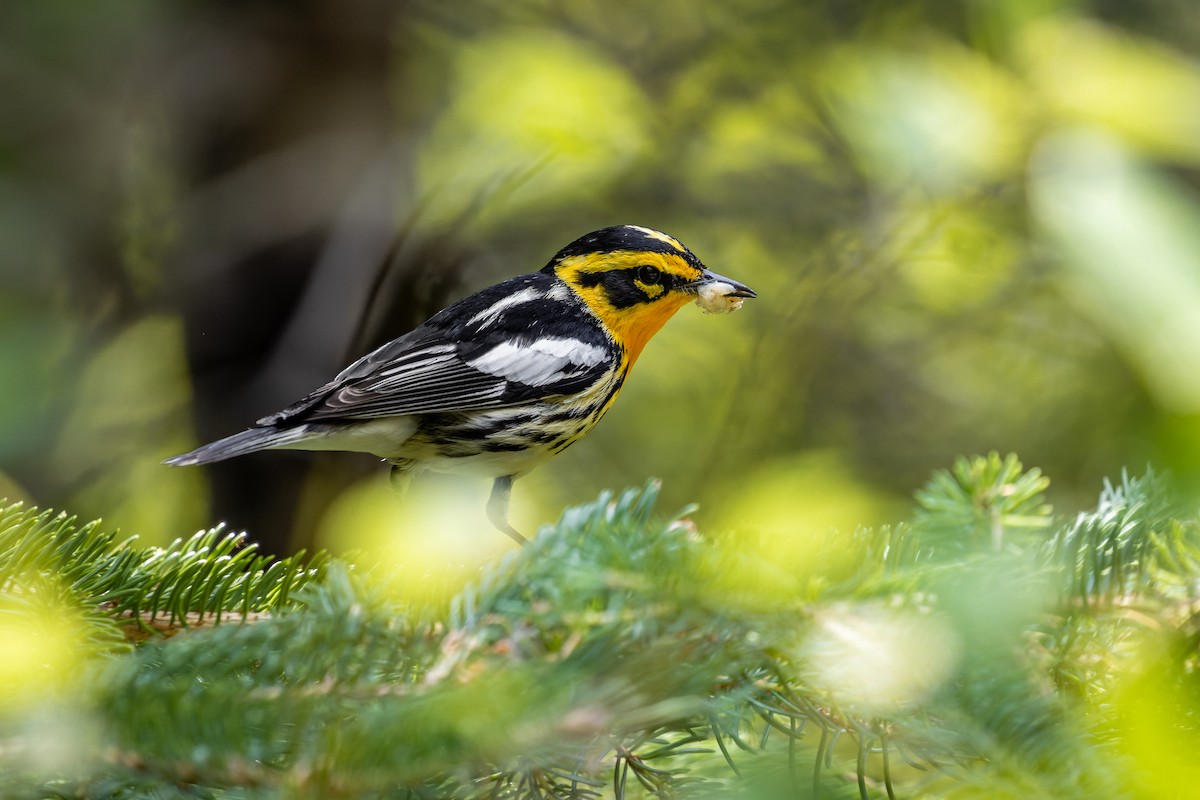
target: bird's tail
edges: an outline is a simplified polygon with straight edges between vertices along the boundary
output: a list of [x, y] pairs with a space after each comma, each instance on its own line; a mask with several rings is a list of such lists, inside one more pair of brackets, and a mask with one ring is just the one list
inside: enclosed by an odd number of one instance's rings
[[249, 429], [202, 446], [190, 452], [167, 459], [162, 463], [174, 466], [185, 466], [211, 463], [262, 450], [289, 446], [312, 435], [303, 425], [292, 428], [280, 429], [266, 427]]

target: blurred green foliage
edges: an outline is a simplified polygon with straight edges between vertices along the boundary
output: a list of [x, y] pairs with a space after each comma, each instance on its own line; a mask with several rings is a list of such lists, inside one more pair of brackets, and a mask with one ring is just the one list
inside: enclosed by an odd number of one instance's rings
[[[281, 548], [333, 541], [349, 497], [392, 529], [381, 470], [265, 455], [209, 492], [207, 472], [159, 468], [159, 459], [246, 424], [320, 383], [365, 347], [360, 319], [381, 302], [395, 313], [373, 333], [395, 335], [451, 298], [512, 274], [538, 269], [566, 241], [599, 226], [630, 221], [670, 230], [714, 268], [756, 287], [761, 297], [734, 317], [710, 318], [685, 308], [645, 353], [620, 402], [593, 436], [517, 487], [514, 518], [527, 530], [603, 486], [665, 475], [669, 503], [701, 502], [700, 519], [744, 528], [796, 530], [885, 521], [931, 468], [962, 452], [1015, 449], [1056, 476], [1052, 499], [1073, 504], [1103, 475], [1152, 460], [1194, 484], [1200, 477], [1200, 202], [1195, 191], [1200, 149], [1200, 27], [1188, 2], [950, 2], [863, 0], [621, 3], [470, 0], [454, 4], [360, 0], [71, 4], [16, 0], [0, 10], [0, 72], [7, 108], [0, 131], [0, 493], [68, 507], [163, 542], [227, 517]], [[370, 217], [402, 232], [401, 284], [370, 281], [384, 253], [360, 245]], [[487, 486], [467, 480], [464, 491], [482, 507]]]
[[100, 526], [18, 507], [0, 508], [0, 648], [17, 656], [0, 663], [0, 793], [11, 798], [342, 798], [564, 800], [644, 798], [1151, 798], [1196, 796], [1197, 625], [1200, 525], [1194, 509], [1154, 472], [1105, 484], [1095, 507], [1074, 516], [1055, 515], [1045, 500], [1046, 477], [994, 453], [939, 470], [917, 495], [917, 509], [900, 525], [828, 533], [821, 545], [787, 550], [779, 539], [707, 534], [689, 517], [656, 514], [657, 483], [568, 509], [524, 548], [465, 572], [445, 568], [436, 586], [405, 565], [377, 562], [366, 553], [278, 561], [258, 555], [240, 536], [214, 531], [160, 549], [120, 540]]
[[[0, 729], [4, 792], [90, 791], [92, 796], [211, 796], [204, 780], [233, 797], [349, 796], [404, 785], [435, 793], [575, 787], [576, 797], [616, 784], [678, 787], [694, 796], [858, 795], [887, 796], [887, 774], [912, 797], [1182, 797], [1196, 794], [1196, 506], [1200, 472], [1200, 20], [1190, 0], [1017, 0], [955, 4], [938, 0], [665, 0], [656, 3], [518, 0], [193, 0], [187, 3], [6, 1], [0, 20], [0, 495], [100, 518], [165, 550], [135, 548], [116, 534], [10, 508], [0, 515]], [[686, 307], [645, 352], [621, 400], [595, 434], [516, 486], [514, 520], [527, 531], [601, 489], [664, 475], [666, 508], [697, 502], [697, 525], [654, 518], [648, 494], [576, 508], [519, 555], [484, 522], [485, 483], [430, 475], [398, 504], [373, 461], [268, 453], [231, 472], [166, 469], [160, 459], [240, 427], [314, 387], [377, 340], [401, 333], [454, 297], [540, 265], [584, 231], [629, 221], [671, 231], [712, 267], [760, 291], [740, 314], [712, 319]], [[171, 627], [200, 613], [288, 611], [268, 622], [216, 628], [131, 650], [119, 624]], [[344, 556], [341, 566], [262, 560], [237, 537], [190, 533], [226, 517], [282, 553], [316, 542]], [[1153, 474], [1107, 484], [1096, 508], [1064, 520], [1049, 510], [1088, 506], [1101, 477], [1149, 462], [1173, 469], [1178, 492]], [[1055, 481], [1007, 459], [964, 460], [926, 484], [911, 515], [902, 499], [958, 452], [1017, 451]]]

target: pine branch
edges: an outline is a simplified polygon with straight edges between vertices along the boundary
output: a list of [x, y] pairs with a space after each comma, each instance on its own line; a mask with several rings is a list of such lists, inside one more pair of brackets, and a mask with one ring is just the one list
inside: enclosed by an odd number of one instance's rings
[[[1095, 511], [1056, 523], [1041, 496], [1046, 479], [994, 455], [960, 462], [922, 489], [913, 522], [849, 534], [832, 549], [858, 553], [828, 578], [748, 604], [727, 596], [721, 571], [735, 555], [740, 569], [777, 575], [770, 552], [715, 547], [685, 519], [655, 515], [656, 483], [570, 510], [529, 545], [489, 568], [444, 610], [404, 606], [387, 590], [389, 578], [329, 560], [268, 562], [217, 530], [160, 550], [143, 550], [65, 518], [10, 509], [0, 514], [0, 573], [18, 615], [56, 595], [34, 582], [51, 582], [74, 613], [100, 615], [111, 636], [94, 651], [111, 653], [92, 702], [113, 749], [75, 778], [59, 778], [64, 795], [91, 797], [152, 794], [159, 785], [190, 797], [592, 798], [597, 797], [934, 797], [968, 791], [1015, 796], [1116, 797], [1132, 766], [1123, 751], [1116, 677], [1140, 664], [1138, 629], [1161, 637], [1170, 702], [1180, 705], [1195, 658], [1196, 530], [1156, 475], [1106, 486]], [[253, 625], [209, 625], [123, 653], [111, 640], [112, 622], [136, 612], [170, 625], [256, 608], [270, 611]]]
[[985, 458], [957, 459], [952, 471], [938, 471], [916, 495], [918, 507], [915, 524], [926, 546], [943, 555], [958, 556], [985, 548], [999, 553], [1007, 549], [1019, 549], [1051, 523], [1050, 507], [1044, 503], [1043, 492], [1050, 482], [1036, 468], [1025, 472], [1014, 454], [1002, 458], [995, 451]]
[[1072, 524], [1062, 529], [1051, 541], [1055, 557], [1063, 566], [1064, 598], [1086, 607], [1098, 604], [1107, 608], [1128, 601], [1130, 597], [1171, 591], [1187, 585], [1200, 574], [1200, 541], [1194, 523], [1178, 521], [1181, 514], [1164, 479], [1150, 470], [1144, 477], [1134, 478], [1124, 472], [1119, 486], [1106, 481], [1096, 510], [1078, 515]]
[[0, 587], [9, 592], [39, 576], [50, 577], [68, 587], [81, 607], [101, 607], [111, 619], [133, 624], [125, 626], [132, 639], [206, 621], [217, 623], [232, 616], [243, 620], [253, 614], [278, 610], [290, 606], [292, 593], [319, 575], [328, 557], [319, 553], [306, 561], [304, 552], [282, 560], [258, 554], [256, 545], [247, 542], [245, 534], [226, 534], [220, 526], [164, 547], [137, 548], [135, 537], [119, 541], [116, 532], [101, 531], [98, 520], [79, 527], [71, 516], [0, 503]]

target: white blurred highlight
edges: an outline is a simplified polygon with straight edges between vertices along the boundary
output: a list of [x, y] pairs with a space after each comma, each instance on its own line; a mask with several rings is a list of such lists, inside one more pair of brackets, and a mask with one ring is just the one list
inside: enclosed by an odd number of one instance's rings
[[925, 699], [950, 677], [960, 658], [961, 644], [953, 631], [937, 618], [910, 610], [890, 609], [877, 606], [855, 606], [829, 609], [818, 614], [817, 625], [802, 647], [802, 654], [811, 672], [811, 679], [816, 687], [827, 692], [837, 701], [851, 702], [859, 713], [883, 713], [916, 704]]

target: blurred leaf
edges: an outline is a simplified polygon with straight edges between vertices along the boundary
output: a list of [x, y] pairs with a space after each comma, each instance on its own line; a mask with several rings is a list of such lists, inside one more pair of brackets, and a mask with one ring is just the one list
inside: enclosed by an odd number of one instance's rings
[[[63, 314], [60, 309], [28, 302], [24, 288], [12, 282], [4, 281], [8, 292], [0, 291], [0, 386], [7, 388], [0, 392], [0, 460], [9, 465], [37, 455], [54, 433], [54, 417], [71, 399], [63, 390], [76, 366], [73, 350], [79, 346], [80, 325]], [[29, 295], [41, 296], [41, 288], [29, 287]]]
[[184, 370], [182, 331], [178, 319], [153, 315], [132, 324], [97, 351], [75, 383], [74, 407], [59, 436], [53, 462], [76, 486], [76, 502], [81, 509], [106, 510], [109, 521], [153, 540], [161, 540], [194, 529], [203, 515], [205, 478], [200, 470], [170, 470], [159, 463], [164, 456], [186, 450], [189, 441], [188, 378]]
[[826, 452], [769, 461], [730, 486], [719, 499], [712, 529], [722, 533], [712, 554], [715, 586], [734, 607], [775, 608], [781, 601], [817, 597], [825, 587], [843, 581], [858, 568], [856, 528], [885, 522], [901, 508], [891, 497], [871, 491], [834, 453]]
[[1200, 62], [1162, 44], [1091, 20], [1063, 16], [1044, 20], [1020, 30], [1020, 44], [1028, 75], [1051, 116], [1072, 124], [1081, 124], [1120, 138], [1123, 144], [1151, 154], [1181, 159], [1194, 163], [1200, 161], [1200, 106], [1194, 101], [1200, 94]]
[[510, 539], [492, 528], [484, 515], [489, 488], [484, 482], [448, 479], [430, 475], [417, 477], [403, 497], [395, 492], [384, 475], [368, 479], [342, 493], [323, 518], [316, 540], [318, 545], [350, 552], [349, 559], [367, 569], [394, 594], [397, 601], [410, 608], [444, 608], [485, 565], [516, 547]]
[[[594, 200], [620, 170], [644, 152], [651, 132], [652, 108], [625, 71], [586, 43], [550, 29], [511, 29], [482, 38], [457, 52], [455, 81], [449, 105], [433, 127], [419, 157], [419, 193], [433, 202], [433, 220], [448, 221], [472, 208], [471, 224], [485, 228], [518, 215], [566, 202]], [[502, 204], [490, 201], [474, 208], [503, 184], [515, 181], [515, 187]]]
[[1087, 131], [1060, 134], [1043, 143], [1031, 170], [1032, 209], [1037, 221], [1065, 258], [1070, 289], [1097, 324], [1107, 330], [1146, 380], [1158, 402], [1177, 412], [1194, 413], [1200, 410], [1200, 265], [1200, 202], [1181, 186], [1151, 169], [1111, 137]]
[[114, 225], [120, 232], [122, 265], [134, 290], [144, 295], [150, 295], [162, 282], [164, 268], [169, 262], [170, 253], [179, 236], [178, 177], [174, 171], [175, 160], [164, 141], [168, 124], [161, 117], [154, 123], [146, 123], [129, 132], [121, 177], [124, 183], [123, 206]]
[[1028, 120], [1018, 81], [979, 55], [937, 39], [929, 39], [915, 53], [896, 52], [870, 43], [843, 47], [827, 58], [822, 70], [822, 83], [834, 116], [854, 146], [866, 174], [890, 187], [914, 184], [935, 192], [953, 191], [981, 179], [1011, 174], [1018, 162], [1027, 132]]
[[[896, 260], [899, 274], [917, 302], [916, 306], [900, 305], [893, 313], [921, 315], [926, 322], [931, 315], [958, 315], [969, 309], [985, 306], [1015, 278], [1022, 252], [1010, 229], [985, 205], [941, 203], [936, 204], [912, 200], [898, 204], [887, 252]], [[889, 314], [878, 321], [880, 329], [897, 320]]]
[[1142, 638], [1134, 663], [1125, 666], [1112, 699], [1123, 755], [1127, 756], [1126, 782], [1134, 796], [1141, 798], [1200, 798], [1200, 769], [1192, 755], [1200, 746], [1200, 727], [1195, 713], [1200, 706], [1200, 683], [1196, 674], [1197, 636], [1183, 631], [1167, 631]]

